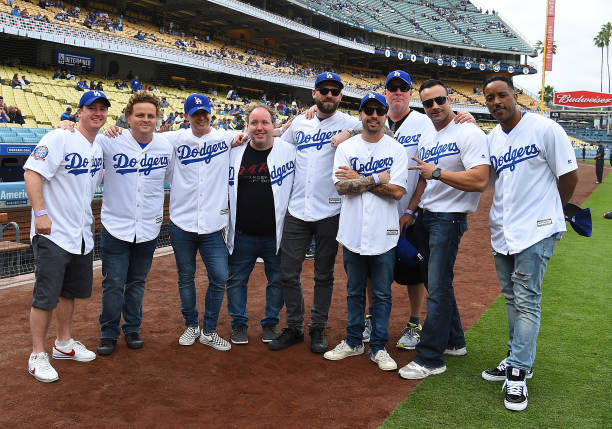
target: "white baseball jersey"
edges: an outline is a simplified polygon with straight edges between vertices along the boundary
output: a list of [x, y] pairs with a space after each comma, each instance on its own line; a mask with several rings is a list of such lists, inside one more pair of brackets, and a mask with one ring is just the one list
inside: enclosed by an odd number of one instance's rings
[[492, 248], [497, 252], [505, 254], [515, 254], [556, 233], [566, 231], [563, 209], [557, 186], [557, 178], [565, 174], [577, 169], [575, 153], [565, 132], [556, 122], [536, 114], [526, 113], [515, 127], [507, 135], [499, 125], [490, 133], [488, 139], [493, 178], [495, 187], [493, 201], [489, 216]]
[[185, 231], [201, 234], [208, 234], [222, 230], [227, 226], [228, 216], [228, 182], [229, 154], [232, 140], [237, 133], [211, 128], [210, 132], [201, 137], [196, 137], [189, 128], [171, 132], [165, 134], [168, 141], [174, 146], [174, 151], [170, 198], [170, 220], [177, 226]]
[[[397, 201], [389, 197], [381, 197], [369, 191], [360, 194], [344, 195], [341, 208], [337, 241], [352, 252], [364, 255], [380, 255], [395, 247], [399, 237], [399, 217], [397, 209]], [[368, 176], [390, 170], [390, 179], [389, 184], [397, 185], [405, 189], [407, 177], [407, 158], [405, 149], [391, 137], [385, 135], [376, 143], [365, 142], [360, 136], [353, 137], [340, 145], [336, 151], [333, 169], [331, 176], [334, 184], [339, 181], [335, 176], [334, 172], [341, 166], [348, 166], [362, 175]]]
[[[475, 125], [471, 123], [456, 124], [452, 119], [447, 126], [434, 134], [432, 138], [421, 139], [418, 148], [418, 158], [427, 163], [432, 163], [443, 170], [458, 172], [468, 170], [479, 165], [490, 165], [486, 134]], [[430, 179], [427, 183], [419, 205], [421, 208], [434, 212], [474, 212], [477, 208], [481, 192], [466, 192], [452, 187], [439, 180]]]
[[[406, 151], [408, 162], [408, 167], [419, 165], [410, 158], [417, 156], [418, 143], [423, 139], [431, 138], [436, 131], [431, 121], [426, 115], [412, 109], [408, 116], [401, 125], [395, 132], [394, 136], [395, 140], [402, 144]], [[417, 185], [420, 173], [419, 170], [408, 170], [407, 175], [406, 192], [402, 198], [398, 203], [398, 213], [402, 216], [408, 207]]]
[[160, 134], [154, 134], [152, 141], [142, 149], [129, 130], [127, 130], [117, 137], [111, 138], [99, 135], [96, 140], [102, 149], [104, 156], [104, 185], [101, 221], [107, 231], [114, 237], [120, 240], [139, 243], [155, 239], [159, 234], [163, 218], [164, 184], [171, 172], [171, 162], [173, 154], [173, 146]]
[[[268, 155], [267, 160], [268, 169], [270, 176], [274, 205], [276, 232], [276, 242], [277, 254], [280, 247], [285, 216], [287, 211], [295, 174], [295, 162], [296, 150], [294, 146], [276, 137], [272, 149]], [[230, 254], [233, 252], [237, 209], [238, 183], [238, 179], [235, 174], [240, 168], [243, 155], [247, 145], [245, 144], [232, 150], [230, 156], [229, 185], [230, 224], [229, 222], [227, 246]]]
[[[66, 130], [53, 130], [42, 138], [25, 163], [24, 169], [39, 173], [42, 177], [42, 190], [45, 207], [52, 222], [50, 234], [45, 236], [66, 251], [73, 254], [81, 254], [83, 239], [85, 244], [85, 253], [89, 253], [93, 248], [92, 222], [93, 218], [91, 207], [92, 198], [101, 179], [102, 159], [102, 150], [96, 142], [91, 143], [77, 130], [73, 133]], [[32, 211], [30, 239], [35, 236], [35, 219]]]
[[333, 184], [329, 179], [333, 166], [335, 149], [331, 147], [331, 138], [344, 130], [361, 126], [361, 121], [345, 113], [337, 111], [329, 118], [322, 120], [315, 117], [309, 120], [302, 115], [295, 118], [288, 130], [283, 134], [282, 139], [296, 146], [296, 169], [294, 183], [288, 209], [292, 216], [305, 221], [316, 221], [337, 215], [340, 211], [341, 200]]

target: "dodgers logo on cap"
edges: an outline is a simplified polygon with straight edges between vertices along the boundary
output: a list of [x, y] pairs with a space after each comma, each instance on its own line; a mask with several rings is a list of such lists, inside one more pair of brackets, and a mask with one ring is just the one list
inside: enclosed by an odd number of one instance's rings
[[384, 96], [378, 93], [376, 93], [372, 92], [367, 94], [362, 98], [360, 103], [359, 110], [360, 112], [363, 108], [364, 104], [371, 100], [375, 100], [380, 103], [383, 107], [388, 108], [388, 104]]
[[333, 82], [339, 85], [340, 89], [343, 89], [344, 86], [342, 82], [341, 78], [338, 74], [331, 72], [323, 72], [317, 76], [314, 87], [317, 88], [321, 83], [326, 82]]
[[84, 93], [79, 102], [78, 107], [80, 108], [84, 106], [89, 106], [95, 101], [100, 99], [104, 101], [107, 107], [110, 107], [111, 103], [103, 92], [96, 90], [91, 90]]
[[201, 94], [191, 94], [186, 98], [184, 105], [184, 110], [187, 115], [192, 115], [199, 110], [203, 110], [211, 114], [210, 103], [207, 97]]
[[385, 82], [385, 87], [387, 87], [389, 83], [392, 79], [399, 79], [411, 86], [412, 86], [412, 81], [410, 75], [406, 72], [402, 70], [395, 70], [388, 74], [388, 75]]

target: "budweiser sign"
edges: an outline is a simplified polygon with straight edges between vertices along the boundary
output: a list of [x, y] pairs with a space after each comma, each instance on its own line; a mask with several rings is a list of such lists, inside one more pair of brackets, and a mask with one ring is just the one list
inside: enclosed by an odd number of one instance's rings
[[592, 108], [612, 106], [612, 94], [587, 91], [574, 91], [570, 92], [560, 92], [554, 94], [554, 105], [582, 108]]

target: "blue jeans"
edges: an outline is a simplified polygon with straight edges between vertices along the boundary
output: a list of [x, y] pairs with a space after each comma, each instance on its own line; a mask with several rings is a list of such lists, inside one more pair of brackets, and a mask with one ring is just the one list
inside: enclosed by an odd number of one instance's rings
[[247, 324], [248, 320], [247, 311], [247, 289], [249, 277], [254, 267], [257, 257], [261, 257], [264, 261], [264, 269], [267, 278], [265, 316], [261, 321], [261, 326], [279, 324], [279, 315], [284, 303], [280, 281], [280, 252], [276, 254], [276, 236], [255, 236], [236, 231], [233, 254], [229, 256], [229, 274], [227, 286], [228, 312], [232, 319], [232, 327], [242, 324]]
[[372, 312], [372, 332], [370, 342], [370, 353], [374, 354], [385, 347], [388, 341], [388, 324], [392, 305], [391, 292], [395, 261], [395, 247], [382, 255], [359, 255], [343, 247], [343, 258], [345, 270], [347, 274], [347, 305], [348, 309], [347, 330], [347, 344], [354, 348], [362, 345], [362, 336], [365, 325], [365, 296], [368, 277], [370, 277], [373, 295]]
[[145, 281], [151, 267], [153, 255], [156, 247], [157, 239], [140, 243], [136, 243], [120, 240], [111, 235], [103, 226], [102, 228], [100, 246], [103, 278], [102, 283], [102, 301], [99, 321], [101, 328], [101, 337], [117, 339], [120, 333], [119, 323], [123, 312], [124, 322], [121, 327], [124, 333], [138, 332], [142, 321], [142, 305], [145, 289]]
[[196, 255], [198, 251], [207, 271], [209, 283], [205, 298], [205, 310], [202, 327], [205, 333], [215, 332], [225, 290], [228, 274], [228, 253], [223, 236], [223, 230], [208, 234], [201, 234], [185, 231], [170, 222], [169, 227], [169, 232], [176, 262], [178, 274], [178, 286], [181, 303], [181, 310], [187, 327], [194, 326], [199, 326], [196, 304], [196, 288], [195, 283], [196, 261]]
[[546, 238], [517, 254], [511, 255], [505, 255], [493, 252], [496, 270], [501, 286], [501, 291], [505, 298], [509, 332], [509, 339], [508, 346], [511, 353], [507, 361], [508, 365], [519, 369], [528, 370], [532, 368], [536, 353], [536, 346], [540, 323], [541, 308], [540, 304], [542, 296], [541, 291], [541, 286], [548, 262], [554, 251], [555, 242], [558, 238], [557, 233], [552, 236]]
[[431, 212], [425, 210], [416, 220], [415, 227], [422, 242], [419, 246], [425, 259], [427, 270], [427, 278], [425, 284], [428, 292], [427, 301], [427, 315], [423, 328], [420, 341], [416, 348], [417, 355], [414, 360], [420, 365], [430, 368], [436, 368], [444, 365], [445, 361], [443, 351], [448, 347], [464, 348], [466, 344], [453, 289], [454, 267], [460, 241], [463, 234], [467, 229], [467, 213], [446, 212]]

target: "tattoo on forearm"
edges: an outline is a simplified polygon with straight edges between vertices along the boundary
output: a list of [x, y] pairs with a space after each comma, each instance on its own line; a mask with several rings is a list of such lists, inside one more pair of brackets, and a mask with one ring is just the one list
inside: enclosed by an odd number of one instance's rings
[[357, 194], [365, 192], [373, 189], [376, 185], [373, 176], [362, 176], [356, 179], [339, 181], [335, 185], [337, 190], [340, 195], [351, 194]]
[[388, 184], [380, 184], [370, 190], [373, 193], [381, 197], [387, 197], [394, 198], [394, 191], [392, 187]]

